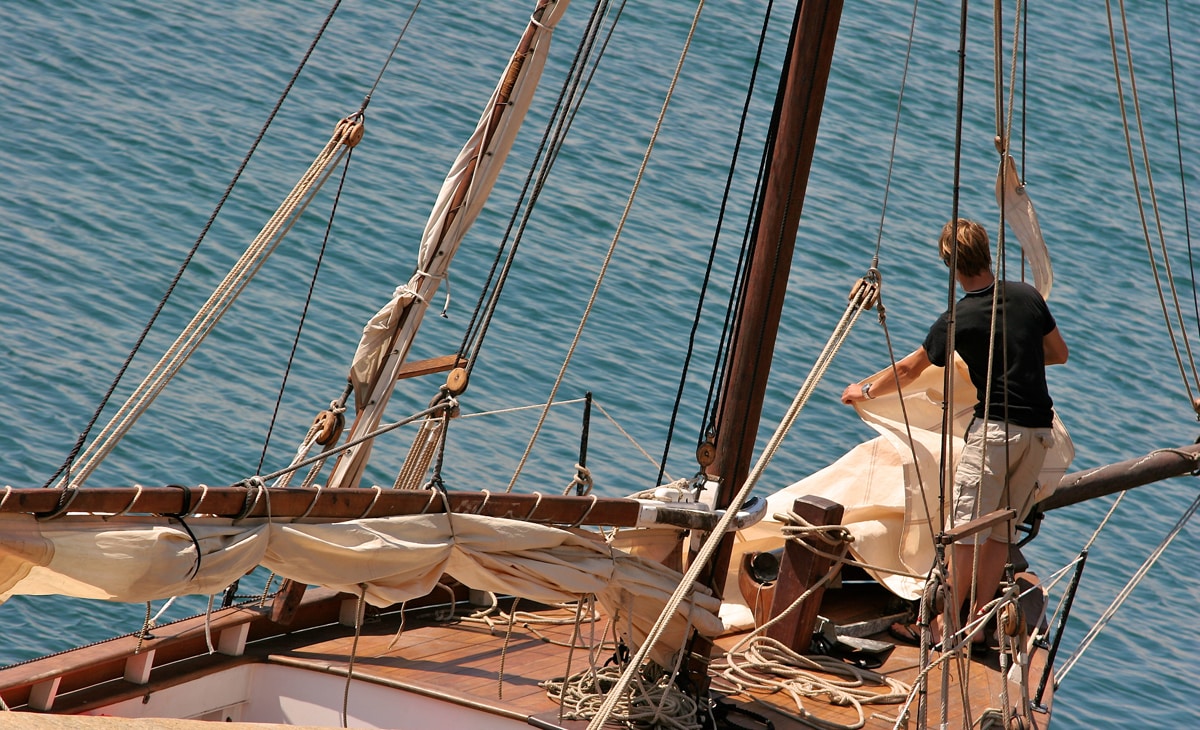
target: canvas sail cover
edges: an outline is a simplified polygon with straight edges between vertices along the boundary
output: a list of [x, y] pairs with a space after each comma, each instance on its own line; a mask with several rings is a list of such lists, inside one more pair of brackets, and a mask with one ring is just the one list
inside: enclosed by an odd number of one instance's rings
[[[196, 542], [181, 525], [158, 518], [73, 516], [41, 522], [29, 515], [0, 514], [0, 602], [13, 595], [57, 595], [128, 602], [145, 602], [177, 595], [215, 594], [260, 564], [287, 580], [358, 594], [362, 585], [367, 603], [384, 607], [431, 593], [444, 573], [473, 588], [550, 603], [569, 602], [594, 593], [616, 626], [630, 631], [630, 641], [639, 646], [683, 576], [663, 565], [628, 554], [580, 534], [538, 524], [480, 516], [443, 513], [366, 519], [328, 524], [293, 524], [206, 518], [187, 519]], [[710, 637], [720, 633], [719, 601], [699, 586], [673, 619], [664, 643], [652, 656], [663, 665], [685, 639], [689, 624]]]

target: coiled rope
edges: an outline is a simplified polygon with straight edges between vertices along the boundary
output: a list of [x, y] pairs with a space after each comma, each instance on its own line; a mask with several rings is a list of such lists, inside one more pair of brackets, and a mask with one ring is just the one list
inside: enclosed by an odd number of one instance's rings
[[[829, 582], [849, 562], [848, 555], [853, 536], [842, 525], [812, 525], [793, 512], [774, 516], [784, 524], [782, 531], [785, 537], [815, 554], [830, 558], [833, 562], [826, 574], [775, 617], [758, 627], [712, 665], [715, 679], [748, 696], [757, 693], [782, 693], [792, 698], [797, 710], [796, 718], [805, 723], [826, 730], [853, 730], [864, 726], [866, 717], [863, 705], [903, 703], [910, 693], [910, 687], [896, 679], [854, 666], [832, 657], [802, 655], [775, 639], [765, 635], [768, 629], [805, 603], [817, 589]], [[848, 725], [817, 717], [804, 708], [804, 697], [827, 696], [832, 704], [855, 707], [858, 717], [857, 722]], [[837, 554], [827, 554], [801, 538], [807, 537], [837, 549]], [[868, 688], [869, 683], [889, 690], [881, 693]]]

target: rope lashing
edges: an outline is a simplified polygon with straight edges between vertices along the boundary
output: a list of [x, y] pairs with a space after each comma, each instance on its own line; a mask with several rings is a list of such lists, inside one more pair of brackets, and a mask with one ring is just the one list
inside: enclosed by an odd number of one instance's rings
[[587, 468], [577, 463], [575, 466], [575, 475], [564, 491], [564, 495], [568, 495], [573, 494], [577, 496], [585, 496], [591, 494], [592, 490], [594, 486], [594, 482], [591, 471]]

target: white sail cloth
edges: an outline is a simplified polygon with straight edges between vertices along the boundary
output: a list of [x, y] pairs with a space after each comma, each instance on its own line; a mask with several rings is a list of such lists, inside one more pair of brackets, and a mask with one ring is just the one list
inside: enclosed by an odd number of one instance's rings
[[[371, 605], [384, 606], [429, 594], [444, 573], [471, 587], [546, 602], [572, 601], [594, 593], [616, 625], [636, 645], [640, 644], [680, 580], [680, 574], [660, 564], [629, 555], [580, 534], [536, 524], [471, 515], [430, 514], [367, 519], [329, 524], [292, 524], [193, 518], [187, 520], [201, 551], [198, 568], [195, 543], [182, 526], [148, 518], [74, 516], [40, 523], [28, 515], [0, 515], [0, 602], [15, 594], [49, 594], [140, 603], [176, 595], [216, 593], [260, 564], [284, 578], [357, 594], [362, 590]], [[698, 590], [684, 608], [691, 615], [677, 614], [654, 659], [664, 664], [686, 637], [689, 622], [707, 636], [720, 634], [719, 600]]]
[[[846, 507], [843, 522], [855, 539], [850, 546], [854, 558], [877, 569], [867, 569], [873, 577], [902, 598], [917, 599], [934, 560], [934, 537], [940, 528], [939, 481], [941, 408], [944, 368], [929, 367], [906, 391], [903, 406], [912, 429], [906, 427], [899, 396], [891, 394], [856, 404], [860, 417], [881, 435], [854, 448], [832, 464], [768, 497], [768, 518], [739, 534], [737, 553], [775, 548], [779, 543], [781, 524], [773, 516], [790, 510], [795, 499], [808, 495], [822, 496]], [[950, 481], [963, 445], [963, 436], [971, 418], [975, 391], [960, 360], [955, 359], [954, 422], [949, 465]], [[1054, 426], [1054, 445], [1048, 453], [1039, 481], [1038, 501], [1048, 496], [1057, 486], [1074, 455], [1074, 447], [1064, 426], [1056, 416]]]
[[[854, 537], [850, 552], [861, 562], [876, 567], [867, 571], [901, 598], [917, 599], [935, 558], [934, 538], [940, 527], [941, 406], [944, 387], [944, 368], [929, 367], [906, 389], [903, 406], [895, 392], [855, 404], [860, 417], [881, 435], [857, 446], [828, 467], [768, 497], [768, 518], [740, 534], [731, 568], [736, 570], [742, 553], [776, 548], [781, 538], [780, 524], [773, 515], [788, 512], [797, 497], [812, 495], [824, 497], [845, 506], [843, 522]], [[1048, 300], [1053, 281], [1050, 256], [1032, 202], [1020, 180], [1012, 156], [1005, 156], [997, 176], [996, 196], [1029, 264], [1035, 287]], [[951, 437], [948, 442], [947, 491], [951, 482], [976, 399], [975, 390], [963, 362], [955, 355]], [[1054, 424], [1054, 443], [1046, 456], [1035, 501], [1040, 501], [1054, 491], [1073, 459], [1074, 448], [1068, 432], [1056, 414]], [[744, 625], [752, 619], [749, 610], [725, 609], [727, 624]], [[891, 373], [886, 369], [869, 378], [874, 381]]]
[[[391, 396], [398, 372], [406, 359], [424, 315], [466, 233], [480, 213], [494, 185], [532, 101], [549, 52], [553, 29], [569, 5], [569, 0], [540, 0], [518, 47], [502, 75], [473, 132], [455, 160], [443, 184], [421, 237], [416, 270], [408, 282], [395, 288], [392, 297], [365, 325], [349, 373], [358, 412], [347, 439], [354, 440], [376, 430]], [[357, 486], [371, 448], [370, 441], [349, 451], [335, 465], [329, 486]]]
[[397, 287], [391, 299], [365, 325], [350, 371], [358, 406], [364, 408], [379, 398], [369, 391], [395, 349], [407, 350], [408, 342], [397, 342], [396, 331], [403, 326], [410, 326], [409, 340], [419, 324], [419, 314], [412, 315], [417, 321], [409, 325], [406, 313], [414, 301], [421, 301], [421, 315], [446, 273], [459, 245], [486, 202], [529, 108], [547, 59], [554, 28], [568, 7], [570, 0], [558, 0], [543, 7], [539, 2], [540, 16], [532, 20], [526, 33], [527, 49], [515, 52], [486, 105], [475, 129], [452, 164], [428, 219], [419, 246], [416, 271], [408, 282]]

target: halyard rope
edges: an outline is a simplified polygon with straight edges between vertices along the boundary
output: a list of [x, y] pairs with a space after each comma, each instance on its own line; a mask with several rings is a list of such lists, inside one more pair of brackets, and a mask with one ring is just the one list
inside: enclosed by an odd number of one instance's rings
[[[142, 382], [99, 434], [80, 456], [82, 463], [78, 470], [69, 473], [69, 484], [78, 485], [83, 483], [127, 432], [199, 346], [255, 275], [313, 198], [336, 166], [351, 148], [349, 143], [356, 133], [361, 133], [361, 122], [350, 117], [339, 121], [330, 139], [290, 193], [213, 293]], [[67, 476], [58, 486], [68, 486]]]
[[683, 601], [692, 592], [694, 583], [713, 556], [737, 514], [746, 501], [804, 405], [861, 312], [864, 304], [874, 301], [875, 286], [862, 286], [855, 289], [850, 303], [810, 373], [794, 399], [791, 406], [741, 488], [702, 545], [676, 590], [668, 601], [636, 654], [589, 724], [587, 730], [599, 730], [627, 690], [654, 645], [661, 637], [671, 617], [675, 615]]

